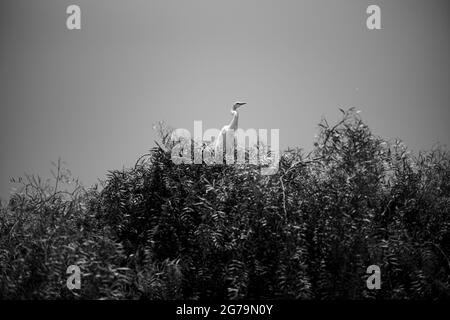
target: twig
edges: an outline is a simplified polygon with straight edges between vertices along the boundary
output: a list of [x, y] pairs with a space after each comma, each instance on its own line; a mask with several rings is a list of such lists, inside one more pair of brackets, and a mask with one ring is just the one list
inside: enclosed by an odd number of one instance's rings
[[449, 272], [450, 270], [450, 261], [449, 259], [440, 247], [436, 244], [432, 242], [428, 241], [424, 243], [426, 244], [430, 244], [438, 250], [445, 259], [447, 263]]
[[55, 183], [54, 192], [54, 196], [57, 192], [58, 186], [60, 178], [61, 161], [61, 158], [58, 158], [57, 174], [55, 178]]
[[283, 176], [280, 176], [279, 180], [280, 180], [281, 185], [282, 189], [283, 201], [283, 208], [286, 219], [287, 218], [286, 201], [285, 189], [283, 181]]
[[135, 164], [134, 168], [136, 168], [138, 164], [143, 158], [147, 156], [151, 156], [153, 154], [149, 153], [147, 153], [145, 154], [138, 158], [138, 159]]

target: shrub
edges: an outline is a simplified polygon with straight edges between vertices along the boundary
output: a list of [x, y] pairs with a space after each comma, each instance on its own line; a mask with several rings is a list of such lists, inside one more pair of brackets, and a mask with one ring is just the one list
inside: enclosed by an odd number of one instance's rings
[[[305, 155], [300, 149], [290, 149], [282, 154], [277, 175], [263, 176], [255, 165], [175, 165], [171, 160], [170, 128], [158, 125], [163, 140], [132, 168], [111, 171], [101, 187], [83, 188], [58, 163], [54, 181], [42, 182], [39, 178], [27, 176], [21, 187], [0, 210], [0, 298], [7, 299], [311, 299], [424, 299], [449, 298], [450, 288], [450, 156], [441, 146], [414, 156], [400, 141], [388, 141], [373, 135], [355, 110], [342, 111], [343, 119], [331, 126], [324, 120], [319, 124], [320, 130], [313, 152]], [[83, 288], [71, 291], [66, 288], [66, 268], [73, 263], [81, 267]], [[380, 265], [382, 283], [381, 290], [368, 290], [365, 283], [367, 266]], [[70, 192], [60, 190], [61, 183], [75, 182]]]

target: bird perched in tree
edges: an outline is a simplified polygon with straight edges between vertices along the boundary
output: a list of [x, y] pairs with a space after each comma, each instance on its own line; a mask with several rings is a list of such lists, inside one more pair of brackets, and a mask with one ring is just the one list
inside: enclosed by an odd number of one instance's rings
[[238, 126], [239, 112], [236, 110], [247, 103], [243, 102], [236, 102], [231, 109], [231, 113], [233, 117], [231, 121], [228, 125], [223, 126], [218, 136], [217, 140], [215, 144], [215, 150], [217, 155], [221, 149], [226, 151], [228, 149], [230, 151], [234, 143], [234, 138], [229, 141], [226, 140], [226, 135], [234, 137], [234, 133]]

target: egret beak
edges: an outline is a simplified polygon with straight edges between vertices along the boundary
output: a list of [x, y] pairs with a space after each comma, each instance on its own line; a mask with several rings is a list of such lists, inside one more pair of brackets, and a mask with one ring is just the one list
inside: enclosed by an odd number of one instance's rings
[[236, 105], [236, 109], [240, 107], [241, 107], [247, 103], [241, 102], [243, 103], [237, 103]]

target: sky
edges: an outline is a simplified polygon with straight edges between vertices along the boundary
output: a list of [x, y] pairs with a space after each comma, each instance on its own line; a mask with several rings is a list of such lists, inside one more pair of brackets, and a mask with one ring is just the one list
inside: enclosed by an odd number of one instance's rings
[[[156, 135], [152, 127], [155, 122], [164, 121], [173, 127], [193, 130], [194, 120], [201, 120], [204, 128], [219, 128], [231, 121], [230, 108], [236, 100], [248, 102], [240, 113], [239, 126], [244, 129], [253, 128], [280, 129], [280, 149], [291, 147], [311, 148], [322, 117], [333, 123], [340, 117], [339, 108], [355, 107], [375, 134], [388, 138], [400, 138], [413, 150], [429, 149], [436, 143], [449, 145], [450, 93], [450, 2], [443, 0], [369, 0], [130, 0], [126, 1], [114, 0], [2, 0], [0, 6], [0, 197], [6, 199], [11, 188], [10, 178], [29, 173], [50, 177], [51, 162], [61, 158], [76, 177], [88, 186], [105, 176], [109, 170], [132, 166], [138, 157], [153, 147]], [[366, 27], [367, 7], [373, 3], [381, 8], [381, 30], [370, 30]], [[74, 3], [81, 8], [81, 30], [68, 30], [66, 8]]]

